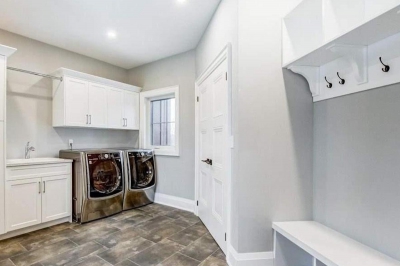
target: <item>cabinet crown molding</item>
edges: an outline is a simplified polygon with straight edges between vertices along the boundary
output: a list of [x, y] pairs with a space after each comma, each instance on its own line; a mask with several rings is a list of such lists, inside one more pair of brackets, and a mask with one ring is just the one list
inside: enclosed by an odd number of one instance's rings
[[63, 77], [66, 76], [74, 78], [82, 79], [90, 82], [97, 83], [108, 86], [133, 92], [137, 92], [139, 93], [142, 89], [140, 87], [120, 82], [105, 78], [85, 73], [73, 70], [66, 68], [60, 68], [54, 72], [54, 75], [61, 76]]

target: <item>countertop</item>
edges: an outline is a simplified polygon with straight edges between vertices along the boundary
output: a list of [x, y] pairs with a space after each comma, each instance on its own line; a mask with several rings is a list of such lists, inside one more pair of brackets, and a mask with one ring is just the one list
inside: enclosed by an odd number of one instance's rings
[[73, 160], [68, 159], [54, 158], [33, 158], [29, 159], [7, 159], [6, 162], [6, 167], [33, 165], [53, 164], [64, 163], [72, 163]]

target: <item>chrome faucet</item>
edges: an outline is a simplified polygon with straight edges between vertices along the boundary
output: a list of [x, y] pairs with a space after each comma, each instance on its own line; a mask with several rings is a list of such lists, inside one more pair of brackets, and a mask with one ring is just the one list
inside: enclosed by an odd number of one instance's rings
[[30, 153], [31, 151], [35, 151], [35, 148], [32, 146], [30, 146], [30, 142], [27, 142], [27, 144], [25, 148], [25, 159], [30, 159]]

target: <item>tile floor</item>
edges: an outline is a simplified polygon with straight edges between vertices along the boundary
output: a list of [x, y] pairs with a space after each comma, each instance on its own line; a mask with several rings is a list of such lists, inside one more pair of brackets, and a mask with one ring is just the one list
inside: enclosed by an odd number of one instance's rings
[[9, 239], [0, 241], [0, 266], [19, 266], [32, 265], [37, 266], [62, 265], [103, 266], [111, 265], [126, 266], [149, 266], [153, 265], [164, 266], [226, 266], [225, 256], [198, 217], [188, 212], [157, 204], [152, 204], [142, 208], [129, 211], [104, 219], [82, 225], [65, 223]]

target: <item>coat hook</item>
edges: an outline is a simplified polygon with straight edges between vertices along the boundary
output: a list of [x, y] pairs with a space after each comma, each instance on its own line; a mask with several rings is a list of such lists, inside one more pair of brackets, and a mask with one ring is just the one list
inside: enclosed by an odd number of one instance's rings
[[383, 69], [382, 67], [382, 71], [385, 72], [389, 72], [390, 68], [390, 66], [385, 64], [382, 62], [382, 58], [380, 57], [379, 59], [381, 63], [384, 67]]
[[328, 81], [326, 76], [325, 75], [325, 79], [327, 83], [328, 83], [327, 88], [332, 88], [333, 87], [332, 83], [331, 83]]
[[339, 84], [344, 85], [345, 83], [345, 79], [343, 79], [339, 76], [339, 72], [337, 72], [337, 75], [339, 78], [340, 79]]

